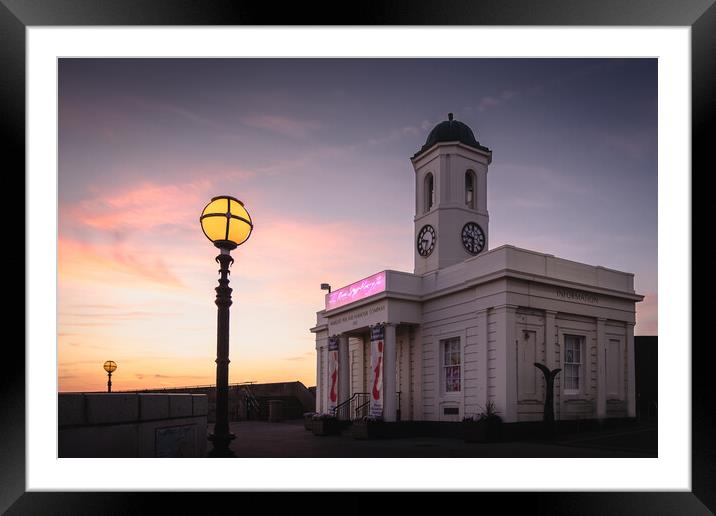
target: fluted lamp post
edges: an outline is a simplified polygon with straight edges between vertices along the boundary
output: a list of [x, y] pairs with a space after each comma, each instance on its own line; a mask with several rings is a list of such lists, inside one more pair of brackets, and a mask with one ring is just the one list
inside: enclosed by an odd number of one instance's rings
[[228, 412], [229, 323], [229, 308], [232, 303], [231, 296], [232, 290], [229, 286], [229, 268], [234, 261], [229, 252], [242, 244], [249, 238], [253, 228], [251, 217], [240, 200], [230, 196], [222, 195], [213, 198], [204, 209], [200, 218], [201, 227], [204, 233], [221, 252], [215, 259], [220, 264], [218, 285], [216, 289], [216, 304], [218, 308], [217, 327], [216, 394], [216, 419], [213, 433], [208, 436], [214, 447], [208, 455], [214, 457], [228, 457], [233, 455], [228, 445], [235, 436], [229, 431]]
[[104, 370], [108, 373], [108, 382], [107, 384], [108, 388], [108, 392], [111, 392], [111, 388], [112, 384], [111, 379], [112, 373], [117, 369], [117, 365], [116, 362], [112, 361], [106, 361], [103, 366]]

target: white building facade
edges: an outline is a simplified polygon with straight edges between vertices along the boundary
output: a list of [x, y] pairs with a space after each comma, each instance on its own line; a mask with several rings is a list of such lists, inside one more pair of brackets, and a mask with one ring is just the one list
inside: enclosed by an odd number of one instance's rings
[[316, 325], [310, 330], [316, 335], [317, 367], [316, 412], [337, 414], [343, 418], [356, 418], [371, 412], [389, 421], [457, 421], [480, 414], [491, 401], [505, 423], [542, 420], [546, 383], [535, 363], [560, 370], [554, 384], [554, 412], [556, 420], [635, 417], [634, 348], [635, 304], [644, 298], [634, 292], [633, 274], [580, 263], [507, 245], [489, 250], [489, 216], [487, 208], [487, 175], [493, 152], [478, 143], [469, 127], [450, 116], [431, 131], [424, 146], [411, 159], [415, 172], [415, 268], [413, 273], [386, 270], [327, 294], [325, 308], [317, 313]]

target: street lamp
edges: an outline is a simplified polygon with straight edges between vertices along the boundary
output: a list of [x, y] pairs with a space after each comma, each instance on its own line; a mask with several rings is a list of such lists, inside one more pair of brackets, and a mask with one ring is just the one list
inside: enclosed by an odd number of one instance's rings
[[331, 292], [331, 288], [330, 284], [326, 283], [321, 283], [321, 284], [320, 288], [323, 290], [327, 290], [330, 295]]
[[111, 376], [113, 372], [117, 369], [117, 365], [116, 362], [112, 361], [106, 361], [103, 366], [104, 370], [108, 373], [108, 382], [107, 384], [108, 388], [108, 392], [111, 392]]
[[233, 456], [228, 445], [235, 436], [229, 432], [228, 413], [228, 380], [229, 352], [229, 308], [232, 303], [231, 296], [232, 290], [229, 286], [229, 267], [234, 261], [229, 252], [249, 239], [253, 226], [251, 217], [240, 200], [226, 195], [214, 197], [205, 207], [200, 218], [201, 227], [204, 233], [221, 252], [215, 259], [220, 264], [218, 286], [216, 290], [216, 304], [218, 308], [217, 327], [216, 392], [216, 419], [213, 434], [209, 434], [209, 440], [214, 444], [209, 456], [224, 457]]

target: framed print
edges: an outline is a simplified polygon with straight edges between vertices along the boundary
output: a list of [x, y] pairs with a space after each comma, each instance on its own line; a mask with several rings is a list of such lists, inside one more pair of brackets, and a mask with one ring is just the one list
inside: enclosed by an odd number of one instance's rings
[[[713, 432], [708, 385], [708, 347], [693, 337], [691, 313], [691, 185], [694, 168], [705, 168], [708, 129], [713, 127], [714, 59], [716, 51], [716, 9], [711, 1], [695, 0], [685, 3], [659, 5], [658, 10], [651, 2], [609, 3], [584, 3], [577, 12], [568, 1], [547, 1], [538, 9], [525, 9], [505, 2], [460, 3], [447, 10], [433, 3], [378, 6], [367, 7], [350, 20], [324, 13], [312, 19], [309, 12], [296, 13], [291, 9], [270, 14], [261, 8], [220, 4], [197, 7], [195, 2], [154, 3], [69, 1], [53, 2], [25, 2], [18, 0], [0, 0], [0, 54], [2, 61], [1, 84], [3, 117], [10, 128], [5, 147], [18, 163], [13, 170], [25, 169], [26, 300], [26, 327], [25, 352], [13, 359], [2, 380], [6, 412], [0, 444], [3, 466], [0, 476], [0, 508], [11, 513], [57, 513], [58, 507], [78, 513], [92, 511], [91, 507], [112, 507], [107, 513], [127, 511], [141, 503], [142, 495], [130, 491], [150, 490], [163, 491], [421, 491], [467, 491], [467, 503], [481, 491], [530, 491], [512, 499], [510, 493], [490, 495], [488, 499], [506, 507], [522, 503], [552, 513], [573, 512], [576, 506], [581, 513], [615, 513], [653, 512], [681, 514], [715, 509], [716, 500], [710, 488], [714, 483], [714, 447], [709, 436]], [[209, 458], [183, 459], [170, 458], [178, 446], [186, 447], [195, 431], [187, 426], [158, 433], [161, 452], [154, 461], [127, 459], [82, 459], [57, 456], [57, 392], [104, 389], [107, 376], [102, 376], [102, 385], [87, 387], [70, 383], [70, 373], [57, 366], [64, 360], [56, 339], [68, 310], [58, 315], [59, 254], [68, 252], [66, 247], [58, 253], [59, 239], [67, 229], [58, 218], [58, 203], [78, 203], [71, 215], [84, 223], [71, 227], [77, 236], [92, 231], [106, 231], [107, 241], [128, 243], [127, 236], [111, 219], [113, 214], [104, 204], [99, 210], [106, 218], [85, 222], [80, 212], [88, 206], [84, 199], [72, 199], [61, 181], [56, 181], [59, 161], [83, 146], [76, 138], [70, 146], [60, 132], [59, 111], [70, 104], [63, 95], [71, 83], [74, 109], [101, 88], [116, 88], [131, 109], [152, 113], [147, 128], [163, 117], [178, 117], [183, 123], [222, 133], [226, 145], [236, 145], [237, 135], [210, 117], [168, 102], [145, 103], [134, 82], [119, 69], [102, 68], [102, 61], [143, 59], [146, 76], [169, 77], [173, 65], [191, 61], [214, 62], [195, 74], [222, 75], [215, 62], [251, 58], [254, 64], [235, 84], [260, 83], [263, 63], [296, 61], [316, 63], [315, 73], [320, 76], [319, 61], [330, 62], [337, 74], [351, 77], [359, 84], [362, 73], [380, 75], [381, 67], [366, 67], [361, 73], [341, 68], [340, 61], [377, 60], [400, 67], [409, 60], [430, 59], [435, 72], [449, 80], [459, 59], [511, 60], [523, 66], [523, 75], [530, 66], [529, 60], [537, 60], [546, 67], [559, 60], [589, 58], [601, 64], [613, 59], [651, 61], [652, 65], [623, 72], [624, 76], [658, 76], [658, 141], [653, 144], [654, 157], [658, 146], [658, 265], [653, 265], [654, 297], [658, 267], [659, 308], [654, 303], [654, 322], [660, 316], [658, 328], [662, 338], [658, 348], [659, 430], [659, 457], [638, 459], [612, 458], [617, 467], [588, 459], [565, 461], [561, 465], [541, 464], [539, 459], [511, 458], [499, 462], [498, 458], [461, 459], [459, 454], [429, 464], [414, 458], [334, 461], [249, 458], [213, 461]], [[523, 402], [522, 408], [501, 406], [502, 418], [518, 420], [518, 412], [528, 405], [540, 417], [542, 378], [530, 365], [543, 359], [552, 368], [560, 366], [565, 383], [558, 377], [557, 416], [593, 410], [595, 414], [621, 414], [633, 417], [638, 401], [625, 395], [633, 390], [633, 326], [615, 324], [617, 307], [580, 288], [578, 263], [572, 262], [569, 288], [559, 284], [553, 295], [556, 308], [538, 317], [532, 311], [507, 308], [497, 313], [477, 308], [477, 321], [484, 320], [485, 343], [489, 341], [493, 316], [497, 335], [517, 344], [513, 355], [507, 350], [504, 363], [514, 360], [518, 385], [513, 396]], [[416, 274], [425, 275], [458, 262], [478, 263], [488, 252], [518, 253], [508, 247], [502, 251], [500, 237], [490, 235], [487, 216], [480, 193], [491, 155], [481, 138], [467, 134], [476, 127], [442, 137], [438, 128], [442, 123], [453, 123], [454, 115], [415, 127], [402, 125], [402, 132], [387, 134], [386, 142], [402, 142], [405, 135], [415, 138], [418, 151], [411, 158], [415, 172], [426, 177], [407, 186], [415, 188], [415, 230], [406, 239], [415, 258]], [[304, 359], [316, 384], [317, 413], [336, 412], [346, 400], [343, 395], [347, 385], [358, 393], [355, 383], [379, 365], [370, 359], [380, 359], [380, 403], [371, 405], [371, 417], [409, 418], [420, 412], [406, 393], [414, 377], [400, 367], [410, 362], [407, 344], [418, 324], [404, 304], [412, 287], [407, 286], [401, 304], [373, 306], [365, 300], [412, 281], [388, 268], [363, 270], [335, 285], [333, 298], [328, 284], [327, 304], [359, 278], [372, 278], [377, 272], [386, 284], [374, 292], [358, 295], [354, 301], [364, 311], [350, 309], [337, 303], [335, 320], [319, 314], [304, 331], [315, 341], [318, 354], [311, 350], [309, 359], [287, 355], [295, 364]], [[422, 403], [420, 410], [435, 411], [445, 421], [456, 422], [478, 408], [459, 401], [483, 389], [485, 402], [492, 386], [471, 383], [473, 348], [480, 339], [479, 330], [452, 328], [425, 334], [425, 349], [434, 350], [438, 390], [433, 405]], [[163, 264], [173, 258], [161, 255], [161, 249], [174, 249], [167, 238], [183, 239], [183, 228], [178, 226], [163, 234], [166, 228], [155, 229], [161, 235], [156, 242], [146, 241], [148, 261], [141, 264], [122, 254], [122, 268], [113, 268], [119, 277], [128, 270], [160, 283], [170, 291], [182, 282]], [[312, 141], [305, 135], [316, 134], [321, 126], [319, 108], [313, 115], [299, 119], [280, 115], [256, 117], [241, 114], [240, 122], [256, 131], [266, 131], [285, 139], [287, 148], [299, 149]], [[204, 235], [214, 242], [245, 242], [254, 226], [261, 228], [262, 219], [269, 220], [266, 212], [228, 196], [227, 222], [221, 237], [212, 237], [212, 227], [204, 226]], [[475, 163], [460, 181], [447, 182], [436, 168], [429, 170], [420, 161], [434, 145], [459, 140], [460, 159], [473, 159]], [[360, 248], [380, 250], [380, 234], [335, 225], [335, 244], [319, 251], [322, 256], [348, 260], [347, 250]], [[302, 245], [309, 249], [320, 246], [326, 232], [307, 233], [301, 242], [290, 237], [300, 229], [294, 224], [287, 224], [276, 230], [275, 239], [291, 245], [283, 251], [279, 244], [264, 261], [290, 270], [291, 258]], [[356, 339], [358, 325], [367, 337], [365, 349], [370, 350], [370, 329], [386, 324], [385, 342], [380, 340], [380, 353], [372, 352], [360, 362], [364, 368], [358, 374], [356, 341], [338, 338], [342, 331]], [[327, 92], [297, 86], [308, 72], [297, 67], [272, 75], [274, 84], [284, 83], [287, 92], [295, 84], [294, 96], [303, 96], [305, 105], [322, 106], [308, 99]], [[264, 326], [262, 336], [274, 333], [279, 341], [291, 339], [271, 319], [288, 322], [295, 314], [273, 308], [273, 316], [267, 305], [265, 317], [259, 312], [251, 318]], [[322, 159], [335, 161], [337, 167], [346, 166], [329, 147], [332, 138], [357, 133], [359, 126], [369, 123], [358, 118], [358, 108], [351, 118], [346, 117], [341, 134], [326, 135], [321, 148]], [[522, 89], [502, 89], [499, 96], [484, 96], [472, 108], [475, 121], [489, 116], [489, 110], [523, 94]], [[652, 142], [650, 133], [638, 142], [628, 141], [615, 134], [601, 152], [618, 151], [638, 158]], [[438, 216], [441, 209], [454, 209], [445, 202], [447, 190], [465, 189], [460, 208], [467, 218], [447, 224]], [[266, 205], [291, 202], [285, 192], [292, 190], [300, 202], [304, 186], [287, 179], [272, 191], [265, 190]], [[182, 154], [180, 147], [194, 145], [186, 128], [175, 133], [175, 141], [155, 140], [178, 155], [172, 166], [190, 162], [191, 156]], [[75, 156], [70, 161], [77, 171], [72, 181], [87, 182], [92, 173], [86, 160], [111, 157], [111, 153], [99, 153], [89, 157]], [[601, 267], [595, 270], [613, 296], [629, 276]], [[82, 73], [72, 74], [66, 63], [90, 62], [97, 62], [96, 74], [104, 80], [83, 82]], [[296, 303], [303, 294], [293, 272], [277, 276], [277, 282]], [[611, 97], [608, 80], [620, 78], [618, 73], [600, 79], [599, 72], [591, 77], [593, 99]], [[88, 248], [79, 244], [70, 250], [78, 271], [90, 271], [93, 264], [87, 260]], [[92, 298], [87, 282], [74, 287], [78, 302], [97, 307], [103, 306], [101, 298]], [[119, 390], [117, 377], [124, 365], [121, 358], [104, 368], [109, 376], [108, 390]], [[176, 497], [171, 493], [154, 494], [170, 507], [186, 508], [188, 494]], [[145, 227], [137, 218], [154, 216], [160, 211], [136, 211], [133, 204], [122, 220]], [[122, 112], [95, 110], [95, 115], [77, 108], [78, 118], [96, 116], [116, 117], [121, 123]], [[232, 282], [249, 279], [240, 270], [241, 249], [235, 251]], [[228, 503], [243, 503], [256, 495], [245, 493], [220, 493]], [[323, 328], [335, 343], [323, 361], [320, 349]], [[362, 103], [338, 88], [331, 93], [345, 105]], [[350, 156], [364, 161], [365, 168], [371, 168], [373, 157], [362, 147]], [[346, 222], [351, 216], [340, 218], [340, 202], [320, 215]], [[593, 314], [603, 303], [605, 311], [591, 327], [583, 314]], [[225, 176], [250, 173], [223, 162]], [[107, 185], [128, 171], [135, 157], [125, 155], [126, 164]], [[565, 315], [566, 302], [582, 306], [584, 311]], [[142, 376], [150, 373], [133, 369], [137, 390], [143, 387]], [[357, 185], [345, 184], [344, 203], [350, 193], [357, 197]], [[322, 387], [322, 370], [333, 375], [333, 384]], [[203, 493], [191, 503], [206, 504], [214, 493]], [[630, 112], [635, 98], [628, 97], [620, 109]], [[562, 198], [579, 192], [561, 189], [554, 193]], [[329, 192], [316, 176], [314, 190]], [[111, 131], [101, 135], [105, 142], [117, 141]], [[187, 191], [179, 188], [171, 195], [184, 200]], [[321, 400], [327, 392], [334, 394], [321, 410]], [[505, 328], [514, 323], [515, 333], [500, 329], [504, 315]], [[259, 228], [247, 246], [263, 238]], [[553, 347], [551, 356], [547, 327], [552, 328]], [[189, 385], [194, 373], [187, 369], [184, 385]], [[284, 26], [294, 17], [305, 25]], [[211, 152], [212, 145], [194, 147], [200, 152]], [[243, 223], [241, 231], [232, 229], [232, 220]], [[69, 82], [59, 84], [60, 68]], [[351, 353], [351, 369], [345, 365], [346, 353]], [[195, 384], [213, 381], [197, 375]], [[422, 75], [406, 73], [406, 77], [419, 81]], [[285, 155], [299, 169], [301, 160]], [[488, 356], [488, 345], [474, 353]], [[117, 248], [109, 247], [92, 258], [102, 260], [101, 254]], [[163, 372], [151, 371], [154, 379], [162, 379]], [[166, 359], [172, 348], [158, 349]], [[276, 147], [265, 152], [279, 155], [282, 151]], [[408, 91], [406, 84], [404, 102], [409, 110]], [[271, 360], [278, 367], [283, 359], [275, 356]], [[512, 259], [526, 263], [527, 254]], [[80, 349], [80, 354], [91, 349], [91, 343]], [[187, 468], [202, 473], [193, 478]], [[329, 463], [332, 474], [322, 477]], [[424, 79], [428, 84], [430, 72], [425, 68]], [[421, 365], [422, 374], [431, 374], [426, 366]], [[578, 110], [586, 104], [571, 105], [570, 109]], [[567, 475], [570, 466], [580, 474]], [[601, 377], [608, 387], [597, 387]], [[164, 79], [155, 82], [157, 88], [164, 86]], [[543, 81], [540, 87], [549, 88], [553, 84]], [[596, 170], [589, 181], [598, 182]], [[177, 83], [186, 80], [177, 72]], [[588, 396], [593, 382], [594, 398]], [[396, 85], [386, 79], [386, 88]], [[147, 317], [156, 312], [146, 308]], [[326, 193], [327, 206], [333, 202]], [[657, 245], [656, 237], [647, 244]], [[254, 141], [257, 148], [266, 143]], [[571, 143], [565, 136], [565, 148]], [[537, 307], [532, 300], [526, 306]], [[187, 261], [182, 266], [194, 266]], [[603, 115], [596, 111], [591, 116]]]

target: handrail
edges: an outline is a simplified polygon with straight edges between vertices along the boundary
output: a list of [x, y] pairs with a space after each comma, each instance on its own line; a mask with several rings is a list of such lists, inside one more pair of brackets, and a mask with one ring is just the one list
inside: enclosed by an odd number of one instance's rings
[[[354, 415], [353, 419], [360, 419], [363, 417], [369, 415], [364, 413], [358, 414], [362, 411], [365, 412], [364, 409], [370, 405], [370, 398], [364, 402], [356, 407], [355, 407], [354, 411]], [[401, 396], [401, 392], [397, 390], [396, 395], [397, 399], [396, 416], [397, 421], [400, 421], [401, 417], [400, 400]], [[361, 394], [368, 394], [366, 393], [358, 393]]]
[[367, 401], [355, 408], [354, 412], [355, 416], [354, 419], [361, 419], [362, 416], [359, 415], [359, 411], [370, 405], [370, 399], [367, 400]]
[[362, 395], [368, 395], [368, 393], [362, 393], [356, 392], [348, 399], [342, 402], [332, 409], [333, 416], [338, 416], [340, 410], [342, 414], [345, 414], [347, 408], [349, 415], [350, 413], [350, 407], [354, 400], [355, 400]]
[[350, 404], [350, 403], [357, 395], [362, 393], [354, 393], [350, 398], [340, 403], [335, 407], [332, 409], [334, 413], [339, 409], [346, 405]]
[[370, 403], [370, 393], [361, 393], [361, 395], [356, 401], [354, 405], [358, 405], [353, 409], [353, 413], [351, 418], [352, 420], [359, 419], [364, 415], [361, 411]]

